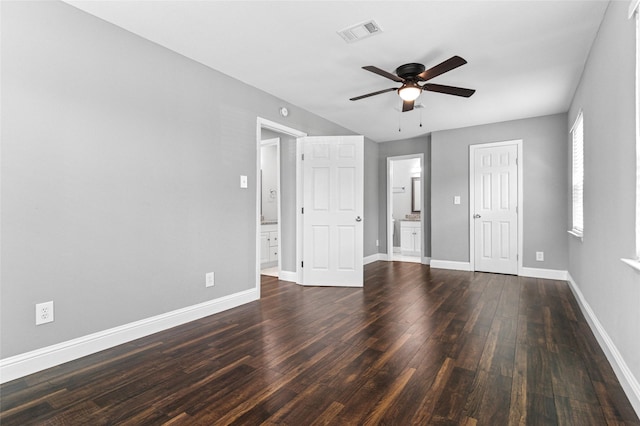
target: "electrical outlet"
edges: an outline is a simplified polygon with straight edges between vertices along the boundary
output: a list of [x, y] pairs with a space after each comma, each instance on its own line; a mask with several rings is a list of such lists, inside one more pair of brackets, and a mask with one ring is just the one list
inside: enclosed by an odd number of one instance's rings
[[210, 272], [206, 274], [206, 284], [205, 282], [206, 287], [210, 287], [214, 286], [214, 272]]
[[536, 252], [536, 261], [544, 261], [544, 252]]
[[461, 203], [461, 197], [459, 196], [454, 196], [454, 204], [456, 205], [460, 205]]
[[53, 300], [48, 302], [40, 303], [35, 305], [35, 315], [36, 325], [52, 322], [54, 321], [54, 309]]
[[380, 246], [379, 245], [379, 240], [376, 240], [376, 247]]

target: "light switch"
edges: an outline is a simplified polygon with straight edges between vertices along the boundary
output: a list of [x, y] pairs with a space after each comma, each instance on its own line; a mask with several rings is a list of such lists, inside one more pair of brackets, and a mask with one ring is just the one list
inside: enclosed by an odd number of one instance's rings
[[460, 196], [454, 196], [454, 204], [457, 205], [461, 204], [461, 200]]
[[241, 175], [240, 178], [240, 187], [243, 188], [248, 188], [248, 183], [247, 176], [243, 175]]

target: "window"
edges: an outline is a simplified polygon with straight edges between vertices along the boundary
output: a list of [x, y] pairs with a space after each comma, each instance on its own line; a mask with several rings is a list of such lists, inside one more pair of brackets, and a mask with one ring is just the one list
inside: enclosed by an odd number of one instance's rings
[[584, 229], [583, 200], [584, 161], [583, 148], [583, 113], [580, 111], [571, 130], [572, 144], [572, 216], [571, 233], [577, 236], [582, 237]]
[[635, 19], [636, 25], [636, 86], [635, 90], [636, 96], [636, 182], [636, 233], [636, 249], [635, 258], [629, 259], [620, 259], [635, 269], [640, 270], [640, 119], [639, 115], [640, 111], [640, 0], [632, 0], [630, 5], [629, 14], [629, 19]]
[[640, 116], [639, 118], [640, 112], [640, 19], [639, 0], [632, 1], [630, 12], [632, 17], [635, 13], [636, 27], [636, 260], [640, 260]]

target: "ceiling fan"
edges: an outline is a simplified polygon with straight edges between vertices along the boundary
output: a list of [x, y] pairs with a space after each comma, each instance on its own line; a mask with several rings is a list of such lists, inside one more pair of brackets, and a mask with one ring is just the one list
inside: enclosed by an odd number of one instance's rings
[[390, 88], [370, 93], [349, 99], [354, 101], [376, 95], [393, 91], [397, 91], [403, 102], [402, 112], [410, 111], [414, 109], [414, 102], [419, 96], [423, 90], [465, 97], [469, 97], [475, 93], [476, 90], [450, 86], [428, 83], [421, 85], [418, 82], [425, 82], [437, 76], [461, 66], [468, 62], [459, 56], [454, 56], [427, 70], [423, 64], [415, 63], [410, 63], [402, 65], [395, 70], [395, 75], [374, 66], [365, 66], [361, 68], [402, 84], [401, 88]]

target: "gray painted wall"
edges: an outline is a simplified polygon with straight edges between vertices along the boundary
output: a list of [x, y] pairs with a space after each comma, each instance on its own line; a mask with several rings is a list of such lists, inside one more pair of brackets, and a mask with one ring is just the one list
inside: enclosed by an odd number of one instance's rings
[[424, 186], [423, 190], [424, 208], [423, 217], [424, 229], [424, 257], [431, 257], [431, 219], [430, 215], [431, 207], [431, 139], [429, 134], [421, 137], [382, 143], [378, 144], [378, 197], [379, 201], [378, 206], [378, 233], [380, 244], [378, 248], [378, 252], [383, 253], [387, 253], [387, 177], [387, 158], [390, 157], [422, 153], [424, 154], [423, 175]]
[[[568, 189], [566, 165], [567, 161], [567, 114], [559, 114], [452, 130], [433, 132], [431, 140], [432, 167], [431, 172], [431, 215], [432, 237], [431, 241], [432, 259], [465, 262], [469, 262], [469, 145], [519, 139], [523, 140], [524, 205], [522, 209], [524, 242], [523, 266], [566, 271], [568, 265], [567, 256], [566, 226]], [[535, 251], [542, 251], [546, 254], [544, 262], [535, 262]], [[461, 205], [453, 205], [453, 197], [461, 195]]]
[[[2, 47], [1, 270], [0, 357], [4, 358], [252, 288], [255, 284], [256, 122], [257, 115], [315, 135], [341, 135], [350, 131], [60, 2], [2, 2]], [[51, 300], [55, 302], [55, 323], [34, 326], [34, 304]], [[377, 149], [366, 143], [365, 158], [372, 163], [365, 172], [368, 181], [377, 181]], [[367, 233], [376, 221], [377, 198], [368, 194], [365, 199]], [[204, 287], [204, 274], [210, 270], [216, 273], [216, 287]], [[249, 189], [239, 188], [239, 175], [248, 175]], [[291, 112], [286, 120], [278, 115], [278, 107], [285, 105]], [[365, 253], [370, 253], [374, 236], [365, 241]]]
[[[640, 378], [640, 274], [621, 262], [619, 258], [635, 258], [635, 214], [635, 183], [635, 121], [639, 112], [635, 110], [635, 26], [633, 20], [627, 19], [628, 2], [611, 2], [595, 40], [568, 115], [568, 127], [572, 125], [580, 109], [584, 110], [584, 212], [585, 228], [583, 241], [568, 235], [569, 253], [568, 271], [638, 381]], [[565, 143], [565, 150], [570, 150], [570, 143]], [[569, 218], [564, 225], [569, 228]], [[571, 169], [568, 161], [566, 169]]]

